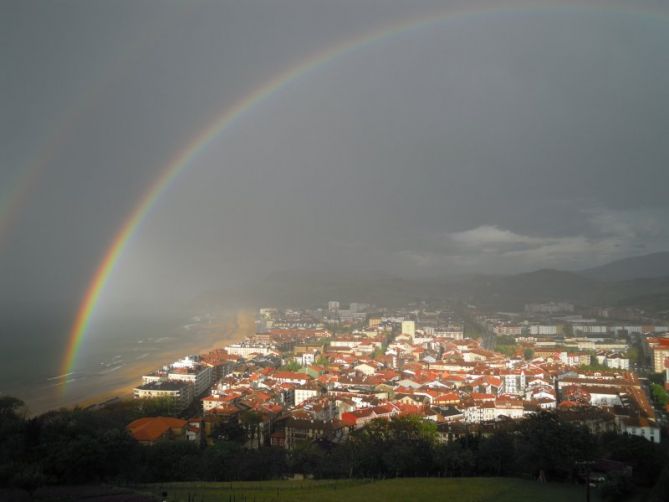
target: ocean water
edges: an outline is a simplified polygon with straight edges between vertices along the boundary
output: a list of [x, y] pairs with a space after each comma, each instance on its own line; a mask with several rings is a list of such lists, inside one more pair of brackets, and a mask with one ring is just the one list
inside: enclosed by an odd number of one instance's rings
[[95, 323], [82, 344], [72, 369], [66, 372], [61, 368], [67, 344], [68, 321], [56, 318], [37, 320], [20, 320], [1, 322], [0, 331], [0, 395], [13, 395], [25, 401], [32, 413], [39, 413], [52, 408], [75, 403], [129, 384], [128, 377], [129, 372], [141, 365], [151, 365], [156, 368], [171, 361], [168, 356], [183, 350], [183, 355], [193, 352], [195, 348], [206, 349], [211, 343], [211, 330], [207, 329], [205, 324], [197, 324], [184, 315], [159, 320], [138, 318], [109, 320]]

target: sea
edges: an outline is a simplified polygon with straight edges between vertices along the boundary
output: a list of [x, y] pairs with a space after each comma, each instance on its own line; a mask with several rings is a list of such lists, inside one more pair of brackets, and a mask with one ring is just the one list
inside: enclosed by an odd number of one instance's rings
[[[70, 406], [111, 392], [115, 389], [141, 383], [134, 380], [141, 368], [158, 368], [170, 362], [177, 356], [197, 353], [213, 345], [212, 330], [206, 327], [212, 324], [212, 317], [195, 317], [182, 315], [158, 319], [130, 318], [105, 320], [94, 324], [81, 345], [72, 368], [66, 372], [62, 369], [67, 343], [67, 331], [71, 320], [55, 318], [33, 321], [27, 320], [1, 321], [0, 326], [0, 396], [12, 395], [26, 402], [31, 415], [62, 406]], [[215, 319], [220, 327], [221, 314]]]

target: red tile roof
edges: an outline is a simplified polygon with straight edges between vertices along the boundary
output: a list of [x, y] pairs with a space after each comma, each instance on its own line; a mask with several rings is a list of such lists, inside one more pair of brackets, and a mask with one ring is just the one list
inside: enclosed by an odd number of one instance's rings
[[157, 440], [166, 435], [172, 429], [183, 429], [189, 423], [185, 420], [169, 417], [144, 417], [131, 422], [127, 427], [131, 435], [138, 441], [152, 442]]

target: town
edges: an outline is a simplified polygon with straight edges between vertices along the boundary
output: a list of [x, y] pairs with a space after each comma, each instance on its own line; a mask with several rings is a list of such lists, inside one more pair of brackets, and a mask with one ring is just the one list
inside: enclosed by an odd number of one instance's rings
[[143, 417], [127, 426], [136, 440], [147, 445], [166, 439], [188, 439], [204, 442], [226, 439], [235, 430], [247, 448], [271, 446], [293, 449], [303, 443], [321, 440], [344, 443], [350, 433], [373, 420], [409, 416], [434, 423], [440, 442], [450, 442], [471, 434], [487, 435], [513, 421], [522, 420], [543, 410], [555, 411], [562, 420], [586, 427], [594, 434], [609, 432], [639, 436], [650, 442], [660, 442], [665, 421], [669, 375], [669, 326], [649, 323], [639, 312], [603, 308], [580, 310], [567, 303], [527, 304], [522, 312], [486, 312], [472, 305], [429, 305], [422, 303], [392, 310], [363, 303], [331, 301], [317, 309], [260, 308], [255, 315], [255, 335], [206, 354], [186, 356], [142, 377], [142, 382], [134, 390], [134, 398], [158, 400], [176, 417]]

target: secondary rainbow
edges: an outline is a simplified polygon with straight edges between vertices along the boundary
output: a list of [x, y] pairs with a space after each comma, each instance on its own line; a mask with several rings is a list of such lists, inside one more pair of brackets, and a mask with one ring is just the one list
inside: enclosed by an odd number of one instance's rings
[[13, 179], [0, 197], [0, 250], [2, 250], [7, 238], [9, 231], [13, 226], [20, 212], [20, 208], [24, 206], [38, 177], [42, 163], [36, 162]]
[[613, 5], [603, 2], [584, 6], [581, 2], [563, 1], [539, 6], [535, 3], [517, 3], [512, 6], [486, 5], [473, 8], [453, 9], [392, 24], [367, 34], [344, 42], [317, 53], [281, 73], [248, 94], [238, 102], [218, 115], [183, 147], [176, 154], [146, 191], [116, 235], [98, 267], [80, 305], [70, 333], [61, 368], [63, 374], [71, 372], [103, 289], [129, 242], [161, 194], [165, 192], [172, 183], [213, 140], [219, 136], [239, 118], [295, 80], [325, 65], [349, 52], [411, 30], [421, 29], [451, 19], [497, 12], [502, 13], [522, 12], [571, 7], [578, 9], [615, 11], [634, 14], [647, 14], [664, 17], [665, 13], [638, 7], [631, 9], [624, 5]]
[[[36, 155], [32, 161], [20, 169], [13, 179], [0, 190], [0, 253], [7, 242], [12, 229], [17, 224], [22, 210], [27, 204], [39, 181], [41, 175], [58, 156], [62, 149], [73, 139], [76, 128], [107, 91], [126, 74], [123, 70], [129, 61], [144, 49], [157, 42], [162, 34], [170, 31], [170, 26], [162, 22], [157, 22], [150, 26], [145, 25], [137, 37], [124, 44], [121, 50], [97, 75], [93, 75], [83, 94], [77, 92], [76, 99], [65, 108], [65, 112], [50, 130], [43, 145], [36, 150]], [[182, 16], [192, 10], [194, 5], [190, 4], [183, 8]]]

